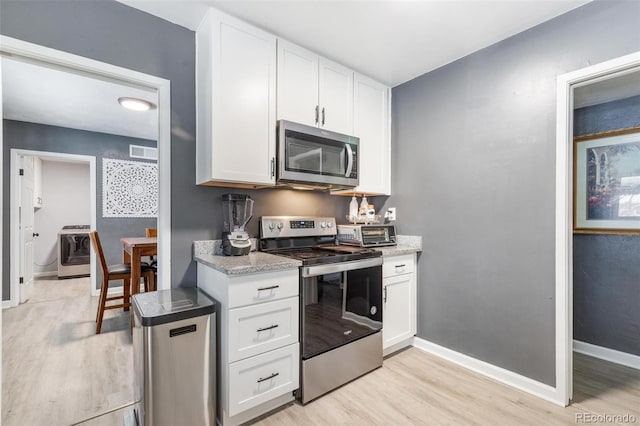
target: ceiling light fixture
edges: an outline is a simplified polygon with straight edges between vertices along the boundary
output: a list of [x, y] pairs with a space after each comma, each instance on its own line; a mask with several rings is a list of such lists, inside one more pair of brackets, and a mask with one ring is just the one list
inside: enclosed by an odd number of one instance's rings
[[121, 97], [117, 99], [121, 106], [130, 110], [137, 111], [147, 111], [153, 108], [155, 106], [150, 102], [142, 99], [127, 97]]

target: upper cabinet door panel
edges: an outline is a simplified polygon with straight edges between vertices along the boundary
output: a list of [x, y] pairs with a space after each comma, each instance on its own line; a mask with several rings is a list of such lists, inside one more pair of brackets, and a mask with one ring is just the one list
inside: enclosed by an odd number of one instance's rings
[[316, 109], [318, 105], [318, 55], [284, 40], [278, 39], [277, 114], [278, 119], [283, 119], [313, 126], [317, 125], [316, 117]]
[[275, 155], [276, 89], [276, 37], [223, 13], [211, 9], [197, 31], [196, 95], [197, 101], [197, 153], [196, 166], [197, 183], [218, 182], [257, 184], [275, 184], [271, 163]]
[[275, 154], [275, 133], [276, 37], [241, 22], [221, 21], [214, 46], [214, 51], [218, 60], [214, 62], [214, 88], [213, 92], [214, 138], [213, 162], [217, 177], [221, 179], [244, 182], [273, 183], [270, 160]]
[[320, 125], [325, 129], [349, 135], [353, 133], [353, 71], [341, 65], [324, 58], [320, 58], [319, 63], [319, 85]]
[[366, 193], [377, 194], [390, 194], [390, 92], [389, 88], [367, 77], [356, 74], [354, 80], [354, 135], [360, 138], [360, 185], [356, 190]]

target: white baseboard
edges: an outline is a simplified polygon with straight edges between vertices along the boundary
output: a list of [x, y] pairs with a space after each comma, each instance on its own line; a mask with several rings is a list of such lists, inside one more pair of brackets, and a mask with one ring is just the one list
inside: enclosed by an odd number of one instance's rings
[[574, 352], [583, 354], [633, 368], [640, 369], [640, 356], [619, 351], [600, 346], [595, 345], [577, 340], [573, 340], [573, 348]]
[[415, 336], [413, 345], [417, 348], [437, 356], [502, 383], [531, 394], [553, 403], [564, 407], [564, 403], [558, 400], [556, 388], [494, 365], [463, 354], [428, 341]]
[[5, 309], [15, 307], [12, 300], [3, 300], [2, 303], [2, 309]]

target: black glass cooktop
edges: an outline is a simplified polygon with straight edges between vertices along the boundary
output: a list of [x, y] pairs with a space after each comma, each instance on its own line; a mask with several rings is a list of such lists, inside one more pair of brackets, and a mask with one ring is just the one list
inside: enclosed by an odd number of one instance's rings
[[379, 251], [374, 249], [348, 246], [335, 246], [322, 246], [286, 249], [276, 250], [270, 251], [271, 254], [283, 256], [300, 260], [307, 266], [311, 265], [351, 261], [379, 257], [383, 254]]

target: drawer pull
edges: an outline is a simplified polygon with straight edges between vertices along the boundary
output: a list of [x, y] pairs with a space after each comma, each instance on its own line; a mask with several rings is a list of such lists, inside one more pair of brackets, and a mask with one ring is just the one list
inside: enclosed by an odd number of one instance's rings
[[407, 265], [406, 264], [403, 264], [399, 265], [395, 265], [395, 268], [403, 268]]
[[258, 288], [257, 291], [264, 291], [276, 289], [280, 287], [279, 285], [273, 285], [273, 286]]
[[276, 372], [267, 377], [263, 378], [259, 378], [257, 381], [257, 383], [260, 383], [271, 379], [274, 378], [280, 374]]
[[269, 330], [274, 329], [278, 327], [277, 323], [276, 325], [270, 325], [272, 326], [257, 329], [257, 332], [260, 332]]

